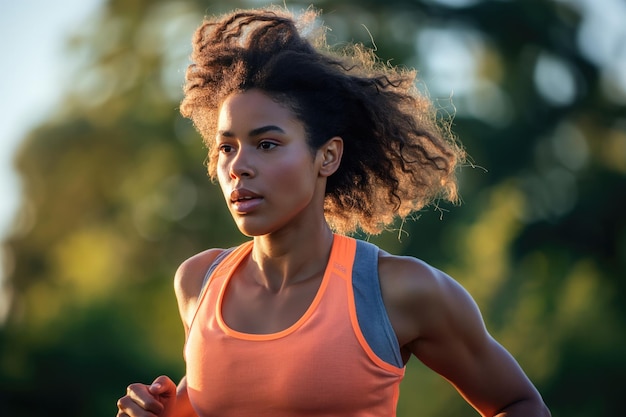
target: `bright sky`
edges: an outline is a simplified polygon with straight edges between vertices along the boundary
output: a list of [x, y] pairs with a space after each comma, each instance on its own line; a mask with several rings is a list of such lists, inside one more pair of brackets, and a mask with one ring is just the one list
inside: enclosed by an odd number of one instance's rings
[[0, 176], [0, 236], [5, 236], [19, 203], [19, 183], [12, 166], [12, 158], [21, 139], [38, 121], [42, 120], [62, 94], [63, 78], [63, 50], [64, 40], [78, 25], [85, 24], [87, 17], [96, 11], [102, 0], [24, 0], [18, 1], [0, 0], [0, 47], [1, 53], [0, 98]]
[[[88, 24], [88, 17], [97, 11], [103, 0], [0, 0], [0, 83], [0, 242], [6, 236], [20, 203], [20, 186], [18, 178], [13, 168], [13, 157], [21, 139], [48, 114], [62, 94], [62, 88], [68, 82], [63, 76], [65, 58], [63, 54], [64, 40], [80, 25]], [[0, 292], [0, 317], [2, 317], [3, 300]], [[0, 286], [3, 277], [0, 272]]]

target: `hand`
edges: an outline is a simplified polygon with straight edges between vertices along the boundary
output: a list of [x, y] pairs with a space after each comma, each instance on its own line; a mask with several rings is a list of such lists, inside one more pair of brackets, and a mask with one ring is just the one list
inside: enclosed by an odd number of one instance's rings
[[163, 417], [168, 417], [172, 414], [176, 401], [176, 385], [168, 376], [160, 376], [150, 385], [135, 383], [128, 386], [126, 395], [118, 400], [117, 404], [118, 410], [117, 417], [152, 417], [156, 416]]

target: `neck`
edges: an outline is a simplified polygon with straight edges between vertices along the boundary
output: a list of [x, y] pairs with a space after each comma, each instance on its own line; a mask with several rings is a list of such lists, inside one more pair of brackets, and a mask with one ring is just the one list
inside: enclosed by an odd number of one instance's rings
[[259, 284], [274, 292], [279, 292], [290, 285], [323, 275], [329, 258], [333, 240], [333, 234], [328, 225], [324, 222], [322, 226], [312, 230], [308, 230], [304, 233], [289, 232], [255, 237], [253, 253], [248, 265], [251, 269], [252, 275]]

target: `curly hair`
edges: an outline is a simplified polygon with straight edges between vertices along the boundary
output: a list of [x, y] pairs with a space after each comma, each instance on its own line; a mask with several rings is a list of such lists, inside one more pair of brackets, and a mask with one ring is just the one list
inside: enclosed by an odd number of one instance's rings
[[219, 106], [229, 94], [258, 88], [275, 100], [287, 106], [304, 125], [309, 145], [313, 152], [332, 137], [340, 136], [345, 144], [340, 168], [328, 178], [324, 207], [325, 216], [332, 229], [343, 234], [361, 231], [371, 234], [379, 233], [395, 221], [419, 210], [436, 199], [458, 200], [455, 172], [457, 164], [464, 158], [464, 153], [445, 126], [439, 123], [431, 101], [419, 92], [415, 84], [415, 71], [403, 70], [381, 63], [374, 53], [361, 45], [351, 44], [340, 49], [332, 49], [326, 43], [324, 26], [317, 25], [317, 12], [309, 9], [297, 17], [285, 10], [276, 8], [238, 10], [226, 15], [205, 20], [195, 33], [193, 39], [192, 63], [187, 69], [181, 113], [193, 121], [209, 150], [208, 165], [209, 176], [215, 181], [217, 154], [214, 144]]

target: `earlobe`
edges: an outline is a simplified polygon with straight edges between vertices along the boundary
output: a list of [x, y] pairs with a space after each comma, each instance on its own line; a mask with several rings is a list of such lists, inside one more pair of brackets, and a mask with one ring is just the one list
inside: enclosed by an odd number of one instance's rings
[[331, 175], [336, 172], [340, 165], [343, 152], [343, 140], [339, 137], [333, 137], [326, 142], [319, 150], [322, 160], [320, 171], [320, 175], [326, 177]]

